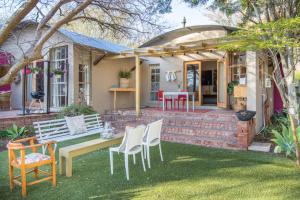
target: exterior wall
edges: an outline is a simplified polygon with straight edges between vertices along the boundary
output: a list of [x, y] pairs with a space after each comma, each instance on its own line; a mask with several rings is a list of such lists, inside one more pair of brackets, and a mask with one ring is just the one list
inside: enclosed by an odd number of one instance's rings
[[264, 124], [264, 99], [265, 99], [264, 95], [264, 90], [262, 86], [262, 81], [265, 81], [259, 79], [259, 55], [257, 52], [253, 52], [247, 51], [246, 54], [247, 77], [247, 110], [256, 111], [255, 121], [255, 125], [256, 133], [258, 133], [262, 128]]
[[[116, 60], [105, 59], [101, 60], [97, 65], [92, 67], [92, 105], [99, 113], [103, 113], [107, 110], [113, 110], [113, 93], [108, 91], [113, 85], [118, 86], [119, 84], [118, 72], [121, 70], [129, 70], [135, 66], [135, 58], [129, 58], [127, 59], [114, 59]], [[135, 96], [134, 92], [117, 92], [117, 109], [127, 108], [131, 108], [135, 106]], [[131, 75], [130, 82], [130, 87], [135, 87], [135, 71], [133, 71]], [[94, 53], [92, 60], [94, 61], [99, 55]]]
[[[25, 52], [29, 49], [34, 37], [35, 30], [35, 26], [28, 26], [28, 27], [18, 31], [14, 32], [12, 37], [11, 37], [0, 47], [6, 51], [12, 53], [16, 61], [22, 57], [24, 52]], [[45, 55], [44, 59], [49, 59], [49, 52], [50, 48], [67, 45], [68, 46], [69, 72], [69, 97], [68, 102], [72, 103], [74, 94], [72, 92], [73, 72], [72, 68], [73, 64], [73, 42], [63, 35], [57, 32], [44, 44], [43, 55]], [[22, 109], [22, 87], [23, 82], [22, 80], [18, 83], [12, 83], [11, 106], [14, 109]], [[28, 95], [30, 92], [28, 90]], [[31, 81], [29, 81], [29, 85]]]
[[[201, 60], [204, 61], [213, 59], [217, 60], [222, 59], [225, 53], [221, 52], [210, 53], [206, 53], [196, 54], [182, 55], [171, 57], [146, 57], [142, 64], [142, 92], [141, 90], [142, 97], [141, 101], [143, 106], [152, 106], [156, 103], [150, 101], [150, 93], [151, 89], [150, 80], [150, 69], [149, 64], [160, 64], [160, 89], [168, 91], [178, 91], [177, 85], [178, 81], [181, 83], [181, 90], [183, 87], [184, 66], [184, 62], [189, 61]], [[166, 71], [173, 71], [178, 69], [177, 76], [177, 81], [173, 82], [167, 82], [165, 78]], [[206, 62], [206, 65], [202, 67], [202, 70], [207, 70], [215, 67], [214, 66], [210, 66], [211, 62]]]

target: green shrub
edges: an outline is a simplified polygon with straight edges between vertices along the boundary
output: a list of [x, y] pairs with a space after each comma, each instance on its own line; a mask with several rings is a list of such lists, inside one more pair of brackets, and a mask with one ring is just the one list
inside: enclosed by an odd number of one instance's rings
[[85, 115], [93, 114], [97, 113], [93, 108], [93, 107], [85, 105], [73, 104], [63, 109], [58, 113], [57, 118], [64, 118], [64, 116], [70, 116]]
[[8, 128], [4, 131], [2, 131], [2, 137], [6, 137], [11, 140], [14, 140], [25, 137], [29, 135], [29, 132], [27, 128], [25, 127], [19, 127], [15, 124], [13, 124], [12, 127]]
[[129, 79], [131, 76], [131, 72], [129, 71], [122, 70], [118, 72], [120, 73], [118, 74], [119, 78], [124, 78]]
[[[295, 147], [292, 130], [290, 126], [288, 127], [284, 125], [280, 125], [282, 126], [281, 131], [282, 129], [281, 133], [273, 128], [272, 132], [274, 135], [274, 139], [271, 140], [275, 143], [276, 143], [276, 146], [274, 150], [275, 153], [284, 153], [289, 157], [295, 157]], [[299, 139], [300, 137], [300, 126], [296, 129], [298, 137]]]

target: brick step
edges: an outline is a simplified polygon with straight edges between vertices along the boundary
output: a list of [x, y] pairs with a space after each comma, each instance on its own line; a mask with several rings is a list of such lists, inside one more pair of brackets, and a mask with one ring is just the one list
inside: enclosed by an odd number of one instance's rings
[[202, 146], [218, 148], [235, 149], [241, 149], [241, 148], [237, 142], [237, 140], [230, 139], [226, 140], [220, 139], [213, 138], [215, 139], [209, 139], [209, 138], [193, 136], [176, 134], [163, 134], [162, 136], [162, 140], [172, 142], [189, 144]]
[[170, 115], [170, 116], [161, 115], [145, 116], [144, 115], [140, 118], [144, 120], [154, 121], [163, 118], [166, 120], [175, 121], [188, 121], [186, 120], [193, 121], [201, 121], [212, 122], [210, 121], [220, 122], [237, 123], [237, 118], [230, 116], [223, 117], [212, 115], [207, 115], [205, 114], [201, 115], [201, 114], [197, 116], [184, 116], [186, 115], [180, 116], [174, 116]]
[[[207, 121], [187, 120], [178, 120], [164, 119], [164, 121], [163, 125], [166, 127], [182, 127], [190, 129], [206, 129], [221, 130], [236, 131], [237, 127], [237, 123], [221, 122], [211, 121]], [[121, 121], [120, 123], [124, 124], [129, 123], [143, 124], [147, 124], [154, 121], [159, 120], [157, 119], [153, 119], [151, 120], [142, 118], [134, 121]]]
[[236, 132], [232, 131], [219, 130], [207, 129], [196, 129], [177, 127], [163, 127], [162, 132], [162, 133], [171, 134], [187, 135], [194, 136], [199, 136], [217, 138], [224, 138], [225, 136], [225, 139], [229, 137], [233, 138], [236, 137]]

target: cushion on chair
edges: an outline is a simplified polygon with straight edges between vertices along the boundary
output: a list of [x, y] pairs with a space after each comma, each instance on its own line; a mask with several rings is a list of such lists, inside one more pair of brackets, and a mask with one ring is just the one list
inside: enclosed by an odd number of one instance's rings
[[84, 117], [83, 115], [79, 115], [81, 116], [69, 117], [65, 117], [65, 119], [67, 123], [67, 125], [71, 135], [73, 135], [87, 132], [87, 129], [85, 124]]
[[[36, 163], [41, 161], [50, 160], [51, 158], [50, 156], [39, 153], [32, 153], [25, 155], [25, 164], [31, 164]], [[21, 159], [19, 156], [17, 159], [18, 164], [21, 164]]]

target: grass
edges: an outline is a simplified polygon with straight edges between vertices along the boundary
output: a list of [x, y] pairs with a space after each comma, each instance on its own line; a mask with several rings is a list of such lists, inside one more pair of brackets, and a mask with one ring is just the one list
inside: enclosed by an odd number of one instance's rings
[[[154, 148], [151, 152], [152, 160], [152, 168], [147, 170], [147, 172], [143, 172], [139, 156], [135, 166], [130, 159], [130, 181], [126, 181], [125, 177], [123, 156], [115, 154], [115, 173], [112, 177], [109, 172], [109, 159], [107, 150], [102, 150], [79, 157], [73, 161], [73, 176], [69, 178], [57, 175], [57, 187], [53, 189], [49, 182], [45, 182], [40, 184], [28, 187], [28, 199], [66, 200], [87, 199], [201, 199], [209, 200], [238, 199], [299, 199], [300, 193], [300, 170], [295, 166], [294, 162], [285, 158], [269, 154], [241, 151], [235, 151], [200, 147], [188, 145], [168, 143], [166, 142], [162, 144], [165, 161], [160, 163], [158, 148]], [[16, 187], [13, 193], [10, 192], [8, 183], [7, 155], [7, 151], [0, 153], [0, 199], [21, 199], [21, 194], [20, 187]], [[65, 143], [62, 146], [68, 145], [82, 141], [88, 138], [78, 140]]]

